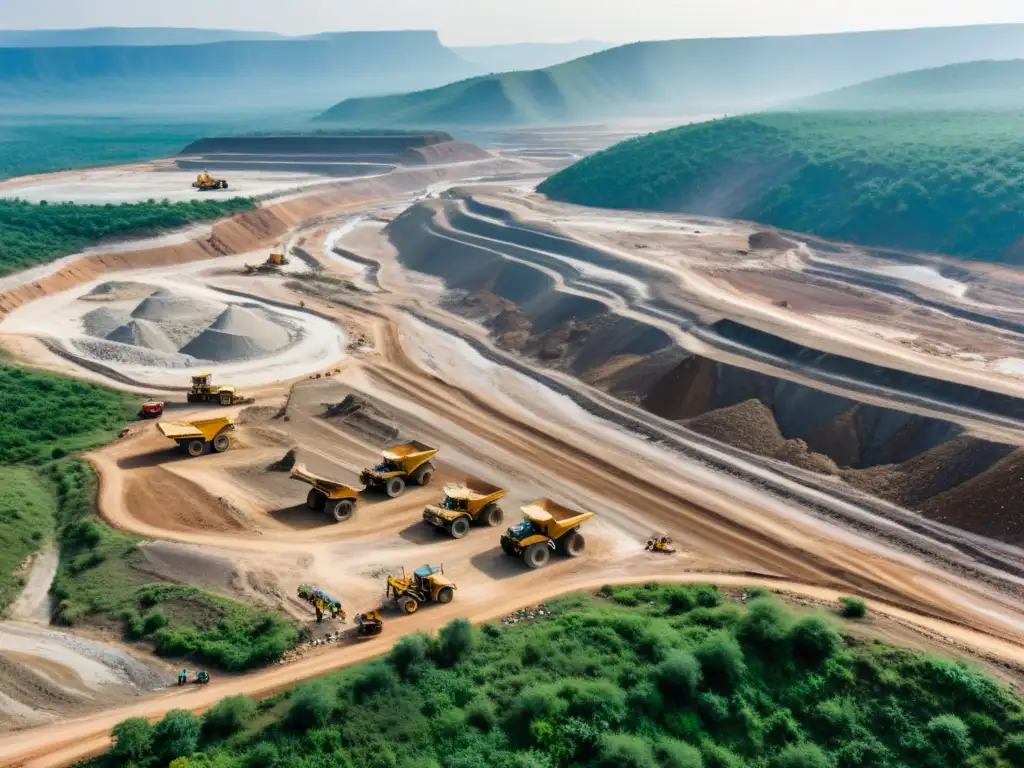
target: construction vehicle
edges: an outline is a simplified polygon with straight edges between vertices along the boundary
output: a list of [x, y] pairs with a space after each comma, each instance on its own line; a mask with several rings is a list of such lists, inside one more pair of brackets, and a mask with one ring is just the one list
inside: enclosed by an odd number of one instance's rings
[[579, 531], [580, 525], [593, 517], [593, 513], [576, 511], [563, 506], [548, 498], [541, 498], [521, 508], [525, 519], [517, 525], [509, 528], [501, 538], [502, 549], [507, 555], [521, 557], [527, 566], [534, 569], [540, 568], [548, 563], [552, 552], [556, 551], [568, 557], [579, 557], [585, 549], [585, 539]]
[[364, 469], [359, 478], [367, 490], [382, 491], [392, 499], [400, 496], [409, 482], [422, 486], [428, 485], [436, 469], [430, 459], [437, 454], [439, 449], [431, 447], [419, 441], [412, 441], [385, 448], [382, 453], [383, 461], [370, 469]]
[[204, 685], [210, 683], [210, 677], [207, 671], [198, 671], [195, 681], [198, 684]]
[[209, 372], [202, 372], [191, 377], [191, 386], [186, 396], [189, 403], [211, 402], [226, 406], [240, 404], [249, 404], [255, 402], [254, 398], [241, 396], [237, 392], [235, 387], [230, 385], [213, 385], [212, 376]]
[[304, 464], [298, 464], [290, 471], [290, 477], [312, 486], [307, 495], [307, 505], [311, 510], [320, 511], [325, 511], [334, 518], [335, 522], [344, 522], [351, 518], [354, 512], [360, 491], [345, 484], [327, 479], [309, 472]]
[[230, 433], [234, 430], [234, 423], [229, 417], [218, 418], [188, 422], [176, 422], [162, 421], [157, 423], [157, 427], [164, 436], [177, 442], [179, 446], [191, 456], [195, 457], [203, 455], [211, 448], [218, 453], [226, 451], [231, 445]]
[[415, 569], [411, 578], [406, 576], [404, 569], [402, 577], [389, 576], [387, 580], [386, 595], [393, 597], [401, 611], [406, 614], [413, 614], [423, 603], [432, 602], [446, 604], [452, 601], [456, 587], [443, 573], [443, 566], [426, 566]]
[[493, 527], [500, 525], [504, 518], [503, 510], [495, 503], [509, 492], [478, 478], [467, 477], [463, 484], [451, 483], [444, 485], [444, 499], [437, 505], [428, 506], [424, 509], [423, 518], [425, 522], [445, 530], [452, 538], [459, 539], [467, 534], [472, 524], [485, 525]]
[[311, 585], [303, 584], [298, 587], [298, 594], [299, 598], [309, 603], [315, 608], [317, 623], [321, 623], [325, 614], [329, 614], [331, 619], [345, 620], [346, 615], [342, 608], [342, 602], [334, 598], [318, 589], [314, 589]]
[[251, 265], [246, 263], [244, 268], [246, 274], [252, 274], [260, 272], [276, 272], [289, 263], [289, 261], [283, 253], [271, 253], [267, 259], [262, 264], [256, 265]]
[[223, 179], [217, 179], [212, 176], [207, 169], [198, 174], [196, 180], [192, 185], [193, 188], [202, 191], [208, 191], [228, 188], [228, 182]]
[[645, 551], [667, 554], [672, 554], [676, 552], [672, 542], [671, 538], [665, 535], [658, 536], [654, 535], [646, 542]]
[[376, 636], [382, 633], [383, 629], [383, 621], [380, 612], [375, 610], [357, 615], [355, 622], [358, 628], [358, 637], [365, 638]]
[[152, 400], [148, 400], [143, 403], [137, 416], [140, 419], [145, 419], [158, 418], [163, 415], [165, 402]]

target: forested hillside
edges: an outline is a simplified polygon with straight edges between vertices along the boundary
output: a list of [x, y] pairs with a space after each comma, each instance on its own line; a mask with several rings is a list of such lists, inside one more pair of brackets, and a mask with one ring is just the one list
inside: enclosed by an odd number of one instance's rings
[[545, 181], [539, 189], [553, 199], [593, 206], [685, 212], [751, 220], [795, 231], [864, 244], [935, 252], [1024, 265], [1024, 197], [1018, 191], [1024, 163], [1024, 116], [1011, 113], [798, 113], [770, 114], [705, 122], [636, 138], [589, 157]]
[[[114, 730], [115, 746], [95, 766], [247, 768], [254, 766], [452, 768], [825, 768], [1009, 768], [1024, 759], [1024, 706], [1012, 693], [964, 665], [845, 636], [827, 616], [811, 613], [795, 614], [759, 591], [724, 596], [714, 586], [606, 587], [602, 596], [579, 595], [559, 600], [536, 619], [511, 628], [490, 624], [478, 630], [459, 618], [433, 636], [404, 636], [385, 659], [304, 684], [289, 693], [259, 704], [243, 696], [226, 699], [198, 719], [184, 710], [173, 711], [153, 727], [144, 718], [125, 721]], [[846, 613], [860, 615], [860, 601], [848, 601]]]

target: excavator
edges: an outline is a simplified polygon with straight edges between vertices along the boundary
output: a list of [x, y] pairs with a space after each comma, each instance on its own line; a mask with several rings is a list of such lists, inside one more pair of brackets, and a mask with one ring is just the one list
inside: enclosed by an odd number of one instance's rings
[[193, 182], [192, 187], [200, 191], [208, 191], [228, 188], [228, 182], [223, 179], [217, 179], [212, 176], [207, 169], [198, 175], [195, 182]]

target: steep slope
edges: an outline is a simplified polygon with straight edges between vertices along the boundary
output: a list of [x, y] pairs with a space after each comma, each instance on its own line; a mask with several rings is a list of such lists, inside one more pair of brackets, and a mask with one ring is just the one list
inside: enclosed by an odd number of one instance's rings
[[977, 61], [898, 74], [843, 88], [799, 102], [797, 106], [810, 108], [837, 109], [886, 109], [957, 110], [1024, 109], [1024, 59], [1005, 61]]
[[545, 69], [480, 77], [429, 91], [342, 102], [323, 114], [320, 119], [356, 124], [465, 125], [501, 125], [598, 119], [611, 117], [698, 114], [751, 108], [819, 93], [868, 79], [921, 68], [992, 57], [1012, 58], [1024, 50], [1024, 25], [981, 26], [799, 36], [676, 40], [639, 43], [618, 47]]
[[194, 109], [211, 104], [222, 110], [238, 107], [317, 107], [340, 90], [347, 96], [441, 84], [474, 72], [467, 63], [441, 44], [434, 31], [331, 33], [311, 39], [241, 40], [194, 45], [15, 48], [0, 49], [0, 98], [18, 103], [25, 100], [93, 101], [105, 97], [118, 101], [119, 113], [147, 102], [157, 105], [187, 103]]
[[22, 30], [0, 30], [0, 47], [62, 47], [191, 45], [232, 40], [264, 40], [283, 39], [282, 35], [273, 32], [163, 27], [95, 27], [79, 29]]
[[544, 182], [538, 189], [553, 199], [594, 206], [675, 211], [751, 220], [850, 242], [935, 252], [1014, 264], [1024, 263], [1024, 202], [1018, 193], [1016, 159], [1024, 149], [1017, 116], [1009, 113], [835, 113], [771, 114], [712, 121], [670, 130], [627, 141], [585, 159]]

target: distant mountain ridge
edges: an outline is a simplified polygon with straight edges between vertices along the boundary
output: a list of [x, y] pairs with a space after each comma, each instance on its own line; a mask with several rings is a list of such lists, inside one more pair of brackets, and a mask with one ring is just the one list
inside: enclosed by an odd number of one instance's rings
[[0, 48], [17, 47], [35, 47], [39, 48], [60, 47], [125, 46], [189, 45], [234, 40], [261, 40], [284, 39], [282, 35], [272, 32], [217, 29], [159, 27], [94, 27], [96, 28], [37, 30], [0, 30]]
[[1012, 58], [1024, 55], [1024, 24], [1010, 24], [795, 36], [693, 39], [636, 43], [607, 50], [552, 67], [472, 78], [433, 89], [390, 96], [347, 99], [324, 113], [319, 119], [354, 125], [454, 126], [559, 123], [616, 118], [711, 114], [762, 108], [896, 73], [986, 58]]
[[613, 44], [586, 40], [565, 43], [524, 43], [483, 46], [454, 46], [451, 50], [470, 63], [477, 66], [479, 73], [499, 73], [523, 69], [537, 69], [551, 66], [595, 53], [613, 47]]
[[472, 74], [471, 66], [442, 44], [434, 31], [333, 33], [309, 39], [237, 40], [191, 45], [0, 48], [0, 97], [14, 100], [59, 99], [90, 101], [118, 99], [122, 108], [132, 107], [137, 100], [151, 99], [156, 103], [232, 106], [317, 107], [338, 94], [359, 95], [411, 87], [428, 87]]
[[875, 110], [901, 109], [910, 110], [979, 110], [1024, 109], [1024, 50], [1021, 59], [1002, 61], [977, 61], [897, 74], [846, 87], [798, 102], [795, 106], [812, 109]]

